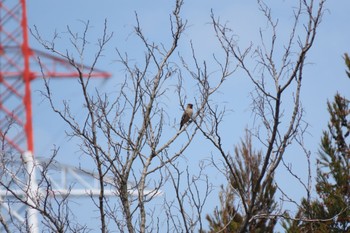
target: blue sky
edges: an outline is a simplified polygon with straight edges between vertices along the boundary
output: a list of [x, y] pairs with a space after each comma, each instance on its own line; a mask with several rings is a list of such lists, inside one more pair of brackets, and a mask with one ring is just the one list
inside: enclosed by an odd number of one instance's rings
[[[88, 63], [94, 56], [96, 39], [101, 35], [104, 21], [108, 20], [108, 29], [114, 36], [104, 52], [104, 56], [98, 67], [111, 73], [113, 77], [107, 81], [96, 81], [92, 83], [101, 91], [112, 92], [122, 77], [122, 69], [117, 62], [116, 47], [130, 53], [135, 60], [142, 59], [142, 52], [139, 51], [133, 30], [136, 11], [146, 35], [157, 42], [167, 43], [169, 28], [169, 15], [173, 5], [173, 1], [125, 1], [105, 0], [101, 1], [85, 0], [63, 0], [59, 1], [47, 0], [28, 0], [27, 4], [29, 28], [36, 25], [43, 37], [50, 40], [56, 30], [61, 37], [57, 42], [57, 49], [71, 49], [66, 32], [68, 24], [75, 31], [81, 32], [83, 27], [82, 22], [90, 21], [90, 26], [88, 38], [90, 43], [84, 60]], [[326, 106], [327, 99], [331, 100], [337, 91], [350, 99], [349, 90], [350, 80], [346, 78], [343, 54], [350, 51], [350, 32], [345, 24], [350, 21], [350, 1], [346, 0], [330, 1], [326, 3], [326, 10], [314, 45], [307, 57], [307, 63], [302, 90], [302, 102], [306, 114], [304, 120], [310, 124], [305, 140], [312, 155], [312, 159], [316, 159], [322, 130], [326, 128], [328, 117]], [[255, 1], [231, 1], [187, 0], [183, 9], [182, 16], [188, 20], [188, 29], [183, 36], [183, 42], [180, 46], [180, 52], [185, 56], [190, 56], [187, 44], [192, 39], [200, 59], [211, 59], [212, 54], [218, 49], [210, 22], [210, 9], [231, 27], [238, 36], [240, 45], [245, 46], [251, 42], [258, 43], [259, 39], [258, 29], [266, 27], [266, 23], [257, 8]], [[74, 141], [68, 141], [64, 132], [65, 124], [56, 117], [51, 111], [39, 92], [43, 87], [42, 81], [37, 80], [32, 83], [33, 99], [35, 153], [40, 156], [46, 156], [54, 144], [62, 148], [59, 157], [62, 161], [67, 162], [73, 157], [77, 159], [77, 163], [83, 163]], [[227, 115], [224, 132], [226, 149], [232, 151], [234, 147], [244, 135], [244, 129], [251, 126], [254, 117], [250, 114], [250, 100], [249, 93], [252, 89], [252, 85], [247, 82], [246, 77], [238, 75], [231, 78], [216, 97], [216, 101], [227, 105], [232, 111]], [[67, 99], [79, 110], [81, 103], [76, 103], [76, 97], [79, 93], [76, 81], [63, 79], [52, 81], [53, 88], [59, 99]], [[291, 11], [286, 1], [271, 1], [272, 15], [281, 18], [278, 30], [281, 39], [288, 35], [287, 29], [292, 21]], [[202, 160], [210, 157], [207, 148], [202, 148], [203, 142], [199, 140], [190, 147], [184, 160], [195, 166]], [[286, 159], [300, 176], [304, 178], [306, 173], [305, 161], [292, 151], [287, 151]], [[282, 176], [281, 186], [298, 199], [305, 194], [301, 190], [300, 186], [292, 186], [291, 177]], [[210, 170], [213, 182], [221, 183], [222, 178], [220, 171]], [[176, 103], [171, 103], [175, 106], [174, 117], [177, 121], [181, 112]], [[35, 48], [41, 48], [32, 36], [29, 43]], [[208, 205], [208, 212], [216, 205], [214, 201]], [[194, 150], [196, 157], [192, 159], [188, 157], [194, 154]], [[212, 200], [217, 200], [214, 194]], [[189, 92], [189, 98], [193, 98]]]

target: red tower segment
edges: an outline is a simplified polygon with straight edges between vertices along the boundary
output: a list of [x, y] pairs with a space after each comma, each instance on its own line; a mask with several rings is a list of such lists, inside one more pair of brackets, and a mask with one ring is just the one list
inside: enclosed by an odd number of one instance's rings
[[21, 25], [23, 37], [22, 45], [21, 47], [23, 56], [24, 64], [23, 78], [25, 84], [24, 103], [26, 115], [25, 131], [27, 142], [27, 150], [33, 153], [34, 152], [33, 137], [32, 115], [31, 96], [31, 91], [30, 84], [31, 78], [29, 59], [31, 55], [30, 53], [28, 39], [27, 21], [26, 8], [25, 0], [21, 0], [22, 12], [22, 16]]
[[[33, 154], [34, 150], [31, 97], [31, 92], [30, 83], [44, 72], [45, 77], [78, 77], [77, 71], [65, 60], [40, 51], [31, 49], [29, 46], [28, 32], [27, 25], [26, 4], [25, 0], [14, 0], [8, 1], [4, 0], [0, 0], [0, 150], [5, 151], [10, 151], [22, 153], [28, 151]], [[109, 73], [94, 69], [94, 71], [90, 77], [106, 78], [111, 77]], [[41, 67], [39, 67], [35, 57], [40, 57], [41, 63]], [[90, 67], [84, 66], [88, 69]]]

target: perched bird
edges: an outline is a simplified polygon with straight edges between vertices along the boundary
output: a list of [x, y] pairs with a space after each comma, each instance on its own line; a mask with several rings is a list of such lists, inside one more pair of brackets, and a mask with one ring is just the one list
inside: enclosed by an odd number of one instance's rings
[[186, 108], [182, 116], [180, 124], [180, 129], [178, 130], [182, 130], [181, 129], [185, 123], [186, 123], [190, 120], [191, 120], [193, 113], [193, 104], [188, 103]]

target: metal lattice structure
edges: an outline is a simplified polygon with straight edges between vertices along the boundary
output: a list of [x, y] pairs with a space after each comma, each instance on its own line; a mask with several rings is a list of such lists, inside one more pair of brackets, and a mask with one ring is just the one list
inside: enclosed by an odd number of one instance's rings
[[[97, 197], [100, 195], [99, 178], [94, 172], [84, 169], [78, 168], [60, 163], [51, 159], [43, 158], [38, 158], [34, 160], [31, 154], [26, 153], [22, 156], [24, 161], [7, 157], [6, 166], [0, 165], [0, 177], [4, 187], [10, 187], [10, 189], [0, 188], [0, 214], [3, 218], [2, 220], [7, 223], [12, 232], [29, 228], [29, 232], [34, 233], [40, 232], [39, 224], [40, 220], [37, 210], [25, 207], [18, 199], [22, 199], [26, 200], [32, 205], [42, 205], [45, 199], [65, 197], [69, 196], [70, 198], [79, 197]], [[104, 177], [104, 197], [114, 197], [118, 194], [113, 177]], [[128, 194], [138, 196], [137, 190], [130, 186]], [[145, 195], [151, 194], [155, 194], [155, 190], [145, 190]], [[3, 226], [0, 225], [0, 232], [4, 232]], [[38, 188], [37, 182], [41, 183], [42, 188]], [[40, 199], [39, 203], [35, 203], [38, 198]], [[156, 195], [162, 194], [158, 191]]]
[[[0, 5], [0, 104], [0, 135], [4, 140], [4, 146], [6, 150], [13, 150], [22, 154], [27, 151], [34, 153], [34, 145], [32, 120], [31, 91], [30, 82], [42, 76], [59, 78], [66, 77], [78, 77], [78, 72], [68, 61], [37, 50], [31, 49], [29, 45], [26, 10], [26, 4], [25, 0], [1, 0]], [[109, 73], [94, 69], [91, 77], [102, 78], [106, 78], [111, 77]], [[41, 66], [38, 65], [37, 57], [40, 57]], [[9, 125], [16, 126], [9, 129]]]
[[[30, 48], [29, 43], [25, 0], [0, 0], [0, 151], [0, 158], [2, 162], [0, 165], [1, 183], [10, 182], [15, 188], [12, 193], [0, 187], [0, 214], [4, 211], [8, 212], [12, 219], [16, 218], [19, 224], [27, 224], [30, 232], [39, 232], [38, 220], [36, 211], [31, 208], [24, 209], [22, 204], [18, 209], [11, 205], [11, 200], [16, 194], [26, 196], [30, 199], [32, 195], [40, 193], [36, 183], [36, 177], [44, 162], [34, 159], [34, 145], [32, 116], [36, 114], [32, 112], [31, 95], [31, 81], [43, 76], [47, 78], [78, 77], [78, 72], [69, 62], [61, 58]], [[97, 193], [96, 178], [93, 174], [85, 173], [61, 164], [55, 163], [56, 171], [63, 176], [49, 178], [54, 185], [53, 192], [58, 195], [63, 195], [70, 190], [70, 195], [84, 195]], [[104, 78], [110, 77], [109, 73], [94, 69], [89, 77]], [[69, 190], [67, 183], [69, 179], [74, 179], [76, 183], [81, 184], [79, 189]], [[12, 163], [3, 163], [5, 159], [5, 154], [11, 154], [17, 158], [11, 158]], [[36, 58], [40, 57], [40, 67]], [[83, 66], [88, 69], [92, 67]], [[111, 195], [116, 194], [111, 191]]]

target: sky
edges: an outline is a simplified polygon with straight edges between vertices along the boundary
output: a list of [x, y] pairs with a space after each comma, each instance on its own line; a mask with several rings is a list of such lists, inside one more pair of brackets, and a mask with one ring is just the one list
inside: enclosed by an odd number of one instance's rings
[[[107, 20], [108, 31], [114, 35], [106, 48], [98, 67], [111, 73], [113, 77], [106, 81], [98, 80], [93, 82], [97, 89], [111, 93], [123, 76], [122, 68], [117, 61], [116, 48], [128, 53], [137, 61], [142, 59], [143, 52], [139, 50], [133, 31], [136, 12], [145, 33], [153, 41], [167, 43], [169, 28], [169, 17], [174, 1], [125, 1], [105, 0], [101, 1], [85, 0], [27, 0], [27, 11], [29, 28], [37, 27], [42, 37], [50, 41], [56, 31], [60, 35], [56, 42], [58, 49], [63, 51], [73, 49], [67, 37], [67, 25], [74, 31], [81, 32], [85, 23], [89, 21], [88, 37], [90, 42], [84, 60], [87, 64], [94, 56], [96, 41], [103, 31], [104, 20]], [[332, 100], [333, 96], [338, 92], [350, 99], [349, 89], [350, 81], [346, 76], [343, 54], [350, 51], [350, 32], [345, 24], [350, 21], [350, 1], [346, 0], [330, 1], [326, 3], [326, 10], [313, 47], [307, 57], [302, 93], [302, 104], [306, 113], [304, 119], [309, 125], [305, 140], [311, 152], [314, 166], [322, 131], [325, 129], [329, 117], [326, 107], [327, 100]], [[195, 46], [198, 58], [210, 60], [218, 48], [210, 22], [211, 10], [232, 28], [239, 39], [239, 45], [244, 47], [250, 43], [259, 44], [259, 28], [265, 28], [266, 24], [254, 1], [235, 0], [235, 1], [224, 0], [219, 2], [207, 0], [185, 0], [181, 16], [188, 20], [188, 28], [184, 34], [179, 50], [183, 56], [190, 56], [188, 42], [192, 41]], [[84, 163], [74, 140], [68, 140], [64, 131], [65, 125], [50, 109], [40, 92], [44, 86], [42, 80], [32, 82], [32, 96], [35, 149], [36, 155], [45, 157], [55, 145], [61, 148], [59, 158], [65, 163]], [[252, 126], [253, 117], [250, 111], [250, 93], [252, 87], [242, 73], [229, 79], [216, 98], [216, 101], [226, 105], [231, 111], [227, 114], [223, 131], [227, 150], [232, 151], [234, 147], [244, 135], [244, 128]], [[80, 93], [74, 80], [58, 79], [51, 82], [54, 92], [59, 99], [67, 99], [78, 112], [81, 105], [75, 98]], [[273, 16], [280, 18], [277, 34], [285, 38], [292, 19], [290, 8], [287, 1], [268, 1], [271, 7]], [[189, 149], [186, 156], [194, 156], [183, 159], [188, 163], [198, 167], [200, 161], [209, 159], [208, 148], [202, 148], [203, 142], [198, 139]], [[306, 172], [305, 159], [288, 150], [286, 160], [304, 180]], [[289, 184], [290, 178], [281, 176], [281, 186], [298, 200], [305, 194], [299, 186]], [[212, 181], [224, 184], [220, 172], [210, 169]], [[216, 204], [217, 198], [213, 195], [207, 211], [211, 212]], [[33, 37], [30, 38], [31, 47], [43, 50]], [[175, 102], [173, 116], [181, 115], [181, 110]], [[188, 99], [194, 98], [189, 92]], [[289, 182], [283, 182], [284, 178]]]

